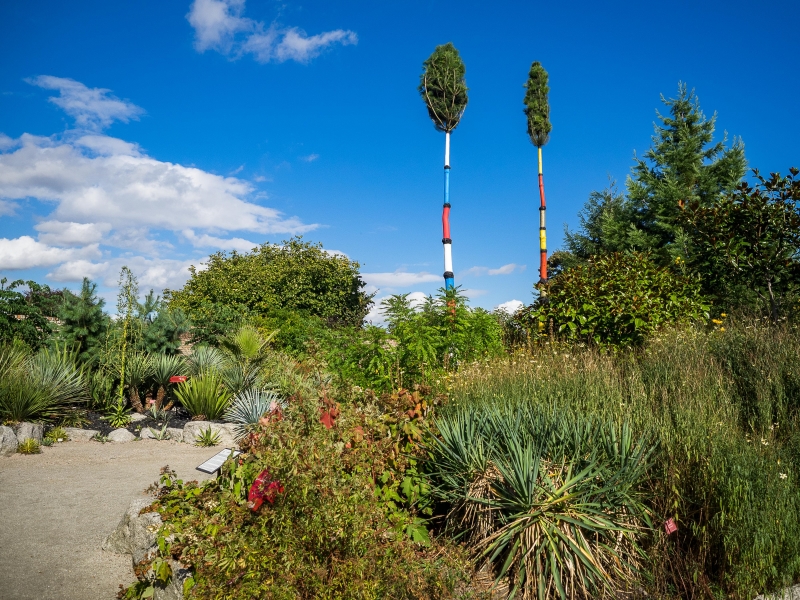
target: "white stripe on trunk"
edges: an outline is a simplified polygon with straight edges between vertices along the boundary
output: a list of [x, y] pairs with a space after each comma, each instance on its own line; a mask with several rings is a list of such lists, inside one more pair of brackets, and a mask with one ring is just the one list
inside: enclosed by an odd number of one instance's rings
[[453, 272], [452, 259], [452, 255], [451, 244], [443, 244], [444, 248], [444, 255], [445, 271]]
[[444, 167], [450, 167], [450, 160], [449, 162], [450, 155], [450, 133], [446, 131], [445, 148], [445, 154]]

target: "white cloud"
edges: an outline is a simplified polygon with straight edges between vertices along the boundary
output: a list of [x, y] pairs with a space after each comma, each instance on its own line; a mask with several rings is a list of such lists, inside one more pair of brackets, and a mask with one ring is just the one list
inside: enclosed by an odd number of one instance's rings
[[16, 212], [17, 205], [14, 203], [2, 200], [0, 200], [0, 216], [12, 215]]
[[60, 96], [49, 99], [75, 119], [79, 127], [90, 129], [101, 129], [109, 126], [113, 121], [118, 120], [126, 123], [133, 119], [138, 119], [140, 115], [144, 113], [143, 109], [129, 102], [118, 98], [110, 94], [110, 90], [102, 88], [89, 88], [83, 84], [72, 79], [44, 75], [26, 80], [31, 84], [46, 89], [59, 91]]
[[[284, 218], [279, 211], [250, 202], [247, 198], [254, 190], [250, 183], [236, 178], [219, 176], [200, 169], [162, 161], [143, 155], [117, 154], [93, 156], [87, 154], [76, 144], [23, 134], [20, 139], [21, 147], [10, 153], [0, 153], [0, 198], [21, 199], [32, 197], [57, 203], [51, 219], [79, 223], [109, 223], [115, 228], [148, 227], [179, 231], [186, 229], [246, 230], [264, 234], [279, 233], [297, 234], [312, 230], [317, 225], [307, 225], [295, 217]], [[113, 148], [112, 138], [106, 138], [102, 145], [109, 150]]]
[[515, 299], [513, 299], [506, 302], [500, 304], [495, 307], [495, 311], [501, 311], [505, 312], [511, 316], [524, 306], [524, 303]]
[[249, 252], [255, 248], [258, 244], [242, 238], [236, 238], [226, 239], [213, 236], [207, 234], [197, 235], [192, 229], [188, 229], [181, 232], [184, 237], [195, 247], [209, 247], [218, 248], [224, 250], [236, 250], [242, 252]]
[[289, 60], [305, 63], [317, 56], [326, 48], [337, 43], [343, 45], [354, 45], [359, 41], [355, 32], [338, 29], [311, 36], [296, 27], [280, 27], [276, 22], [268, 26], [264, 23], [243, 16], [245, 0], [194, 0], [186, 17], [195, 32], [195, 48], [200, 52], [215, 50], [222, 54], [237, 58], [244, 54], [252, 54], [258, 62], [283, 62]]
[[491, 276], [502, 275], [508, 275], [518, 271], [522, 272], [526, 269], [526, 265], [518, 265], [514, 263], [510, 263], [495, 269], [491, 269], [487, 267], [476, 266], [466, 270], [462, 275], [469, 275], [480, 276], [487, 275]]
[[76, 249], [72, 248], [68, 249], [53, 247], [35, 240], [29, 236], [22, 236], [14, 239], [0, 238], [0, 269], [15, 270], [49, 266], [69, 260], [85, 257], [100, 257], [100, 252], [97, 244], [92, 244]]
[[426, 272], [416, 272], [396, 271], [387, 273], [361, 273], [362, 279], [368, 284], [378, 287], [400, 288], [413, 286], [422, 283], [443, 281], [441, 275], [437, 275]]
[[306, 156], [304, 156], [300, 157], [300, 160], [307, 162], [313, 162], [320, 158], [320, 154], [313, 153]]
[[4, 151], [9, 149], [13, 147], [17, 142], [4, 133], [0, 132], [0, 151]]
[[65, 262], [46, 275], [49, 279], [60, 282], [80, 282], [84, 276], [99, 281], [107, 287], [116, 287], [120, 270], [123, 265], [128, 266], [137, 278], [141, 293], [152, 288], [159, 292], [165, 288], [176, 289], [181, 287], [189, 278], [190, 274], [188, 268], [194, 264], [199, 266], [197, 260], [187, 260], [183, 261], [171, 259], [149, 258], [138, 256], [116, 257], [102, 262], [91, 262], [87, 260], [77, 260]]
[[46, 244], [62, 246], [81, 246], [100, 242], [105, 234], [111, 230], [111, 225], [107, 223], [80, 223], [51, 220], [42, 222], [36, 225], [35, 229], [39, 232], [39, 241]]

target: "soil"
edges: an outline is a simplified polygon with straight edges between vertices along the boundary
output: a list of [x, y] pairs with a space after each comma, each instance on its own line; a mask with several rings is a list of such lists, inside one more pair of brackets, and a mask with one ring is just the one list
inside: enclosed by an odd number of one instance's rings
[[5, 600], [61, 600], [68, 598], [87, 600], [114, 600], [120, 584], [128, 584], [134, 581], [130, 556], [101, 551], [101, 543], [116, 527], [132, 499], [145, 497], [143, 490], [158, 479], [161, 467], [168, 464], [184, 480], [204, 480], [210, 476], [194, 469], [218, 450], [168, 441], [144, 440], [121, 444], [88, 442], [66, 442], [43, 448], [40, 455], [14, 455], [0, 459], [0, 599]]
[[[106, 436], [112, 431], [116, 429], [109, 424], [107, 417], [100, 413], [92, 411], [86, 411], [81, 414], [85, 420], [79, 427], [86, 429], [98, 430], [102, 436]], [[133, 421], [124, 428], [138, 437], [142, 429], [150, 427], [157, 431], [161, 429], [166, 421], [153, 419], [149, 413], [144, 413], [144, 420]], [[186, 423], [192, 420], [190, 414], [182, 407], [178, 406], [173, 408], [167, 413], [169, 417], [168, 422], [168, 427], [182, 429]]]

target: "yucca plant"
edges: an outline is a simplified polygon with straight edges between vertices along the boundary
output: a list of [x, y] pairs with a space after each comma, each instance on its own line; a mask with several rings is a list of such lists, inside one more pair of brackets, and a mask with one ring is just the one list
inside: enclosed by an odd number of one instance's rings
[[268, 414], [284, 409], [287, 402], [272, 390], [254, 390], [250, 389], [238, 394], [224, 414], [224, 420], [237, 425], [234, 437], [239, 440], [255, 429], [261, 418]]
[[481, 561], [489, 561], [498, 580], [508, 579], [511, 597], [548, 599], [553, 598], [585, 598], [614, 593], [634, 576], [640, 556], [638, 538], [650, 525], [648, 513], [640, 499], [638, 488], [648, 467], [652, 448], [644, 439], [635, 440], [629, 427], [596, 421], [577, 414], [550, 411], [527, 403], [511, 403], [500, 401], [447, 407], [436, 421], [437, 436], [430, 436], [426, 442], [430, 457], [428, 468], [435, 494], [451, 507], [446, 526], [455, 534], [468, 537]]
[[0, 417], [12, 421], [49, 420], [57, 419], [67, 414], [71, 405], [84, 402], [88, 399], [88, 390], [83, 371], [76, 365], [75, 354], [62, 347], [51, 349], [43, 349], [31, 356], [26, 356], [17, 350], [7, 348], [0, 350]]
[[225, 361], [225, 356], [221, 351], [213, 347], [205, 345], [197, 345], [193, 347], [188, 360], [188, 371], [190, 375], [197, 375], [211, 371], [219, 371], [224, 367]]
[[224, 385], [221, 377], [217, 372], [209, 371], [193, 377], [178, 385], [176, 389], [176, 397], [188, 412], [194, 417], [202, 417], [207, 420], [219, 420], [223, 415], [231, 400], [231, 395]]
[[152, 358], [152, 378], [158, 389], [153, 403], [156, 409], [161, 409], [168, 392], [172, 385], [169, 378], [176, 376], [186, 375], [188, 371], [188, 367], [184, 358], [178, 355], [157, 355]]

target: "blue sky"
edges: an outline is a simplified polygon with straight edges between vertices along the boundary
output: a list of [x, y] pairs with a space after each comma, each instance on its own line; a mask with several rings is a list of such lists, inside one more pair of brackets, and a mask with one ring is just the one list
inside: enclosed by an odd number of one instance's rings
[[475, 304], [489, 308], [514, 300], [529, 302], [537, 272], [537, 210], [535, 150], [526, 137], [522, 86], [532, 59], [541, 61], [550, 74], [552, 134], [544, 153], [550, 251], [559, 247], [565, 223], [573, 227], [589, 192], [607, 186], [609, 176], [623, 185], [635, 154], [648, 150], [660, 94], [674, 95], [680, 80], [695, 88], [707, 115], [718, 112], [718, 133], [743, 137], [749, 164], [766, 172], [800, 166], [797, 62], [800, 46], [795, 30], [800, 8], [789, 2], [558, 3], [482, 2], [279, 2], [250, 0], [145, 1], [121, 3], [28, 1], [0, 3], [0, 274], [10, 279], [25, 278], [75, 289], [84, 275], [99, 282], [104, 295], [112, 300], [119, 267], [126, 263], [138, 275], [142, 289], [180, 288], [190, 264], [200, 265], [211, 251], [247, 248], [298, 233], [361, 262], [366, 281], [379, 298], [391, 293], [432, 293], [442, 284], [441, 226], [443, 134], [436, 132], [416, 91], [422, 62], [437, 44], [453, 41], [466, 63], [470, 102], [452, 141], [451, 218], [456, 279]]

